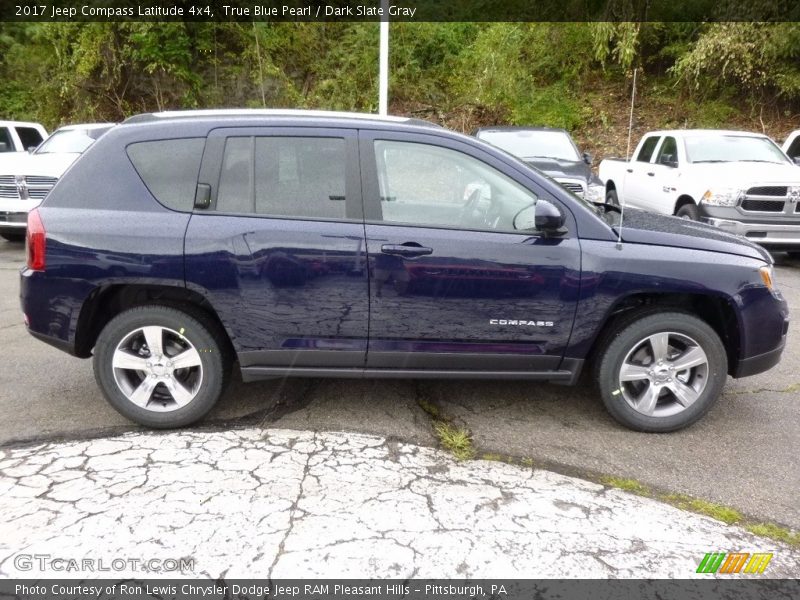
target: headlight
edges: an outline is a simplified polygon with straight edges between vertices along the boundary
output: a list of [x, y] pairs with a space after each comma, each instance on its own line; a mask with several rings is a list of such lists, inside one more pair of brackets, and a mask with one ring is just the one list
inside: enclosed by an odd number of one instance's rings
[[708, 190], [702, 195], [701, 202], [711, 205], [722, 206], [735, 206], [743, 192], [741, 189], [733, 188], [717, 188]]
[[763, 266], [759, 268], [759, 270], [762, 280], [767, 288], [771, 290], [773, 289], [773, 269], [771, 265], [769, 266]]
[[585, 199], [593, 203], [601, 203], [605, 202], [605, 186], [598, 184], [590, 184], [587, 188]]

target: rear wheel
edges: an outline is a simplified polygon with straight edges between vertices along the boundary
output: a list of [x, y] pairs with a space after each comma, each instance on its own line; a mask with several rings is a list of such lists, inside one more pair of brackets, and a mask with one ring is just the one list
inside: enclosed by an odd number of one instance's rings
[[98, 338], [94, 354], [94, 370], [96, 379], [107, 400], [119, 412], [131, 420], [149, 427], [166, 428], [186, 426], [202, 418], [214, 405], [221, 395], [229, 365], [223, 353], [225, 346], [216, 327], [201, 315], [192, 315], [174, 308], [163, 306], [149, 306], [134, 308], [121, 313], [108, 323]]
[[713, 405], [720, 395], [727, 376], [727, 356], [720, 338], [707, 323], [689, 314], [676, 312], [647, 314], [624, 321], [610, 338], [610, 342], [603, 352], [596, 374], [604, 404], [611, 415], [621, 423], [635, 430], [650, 432], [669, 432], [686, 427], [701, 418]]
[[697, 206], [691, 202], [680, 207], [676, 213], [676, 216], [683, 219], [696, 221], [699, 220], [699, 211]]

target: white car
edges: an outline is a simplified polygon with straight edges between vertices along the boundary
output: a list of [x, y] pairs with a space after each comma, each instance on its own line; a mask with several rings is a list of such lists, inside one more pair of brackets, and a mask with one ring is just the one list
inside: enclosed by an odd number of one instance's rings
[[789, 134], [782, 147], [782, 150], [800, 167], [800, 129]]
[[793, 254], [800, 253], [800, 171], [771, 139], [762, 134], [738, 131], [708, 130], [674, 130], [650, 132], [644, 136], [630, 160], [606, 159], [600, 163], [599, 174], [606, 187], [607, 202], [708, 223], [728, 232], [741, 235], [771, 250], [786, 250]]
[[16, 153], [24, 153], [37, 147], [48, 135], [44, 127], [40, 124], [31, 122], [11, 121], [0, 121], [0, 159]]
[[57, 130], [43, 142], [30, 154], [24, 153], [10, 156], [0, 162], [0, 236], [10, 241], [22, 241], [25, 235], [28, 212], [38, 206], [63, 173], [90, 145], [104, 133], [113, 127], [114, 123], [94, 123], [66, 126]]

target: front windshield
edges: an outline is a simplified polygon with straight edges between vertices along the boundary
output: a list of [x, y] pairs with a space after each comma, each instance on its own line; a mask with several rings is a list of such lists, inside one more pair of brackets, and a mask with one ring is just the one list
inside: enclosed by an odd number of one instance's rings
[[106, 128], [80, 129], [59, 130], [54, 133], [46, 140], [42, 143], [36, 151], [36, 154], [63, 153], [72, 153], [79, 154], [83, 152], [97, 139], [111, 127]]
[[567, 132], [555, 131], [519, 130], [521, 131], [486, 131], [478, 133], [480, 138], [520, 158], [526, 159], [535, 158], [551, 158], [576, 162], [582, 160], [577, 151]]
[[689, 136], [685, 139], [687, 158], [691, 163], [718, 162], [751, 162], [788, 163], [787, 159], [777, 145], [765, 137], [758, 137], [738, 135], [705, 134]]

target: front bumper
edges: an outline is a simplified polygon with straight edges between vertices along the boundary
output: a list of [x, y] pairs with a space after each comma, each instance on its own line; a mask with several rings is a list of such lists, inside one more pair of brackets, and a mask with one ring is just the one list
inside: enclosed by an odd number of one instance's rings
[[757, 223], [710, 217], [703, 216], [700, 220], [730, 233], [741, 235], [754, 242], [764, 246], [775, 247], [800, 248], [800, 225], [776, 223]]
[[27, 223], [28, 212], [6, 211], [0, 210], [0, 231], [5, 232], [17, 232], [24, 233], [26, 229]]

